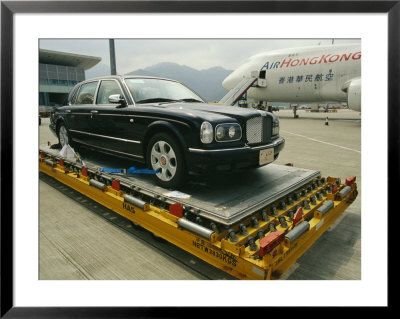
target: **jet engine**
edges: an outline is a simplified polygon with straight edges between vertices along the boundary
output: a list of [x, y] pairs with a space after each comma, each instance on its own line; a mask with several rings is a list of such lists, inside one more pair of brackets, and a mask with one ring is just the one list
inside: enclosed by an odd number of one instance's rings
[[355, 78], [350, 81], [346, 90], [344, 91], [347, 91], [348, 99], [348, 108], [356, 111], [361, 111], [361, 78]]

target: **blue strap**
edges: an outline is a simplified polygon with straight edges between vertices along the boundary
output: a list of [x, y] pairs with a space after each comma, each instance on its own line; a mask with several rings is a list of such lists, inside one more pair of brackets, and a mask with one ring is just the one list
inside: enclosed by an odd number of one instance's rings
[[126, 172], [129, 174], [155, 174], [159, 172], [157, 171], [151, 170], [146, 168], [142, 169], [138, 169], [133, 166], [126, 170]]
[[106, 168], [100, 168], [100, 172], [116, 173], [124, 173], [122, 169]]
[[[128, 174], [155, 174], [159, 172], [145, 168], [146, 169], [137, 169], [137, 168], [133, 166], [126, 170], [127, 175]], [[124, 169], [106, 168], [100, 168], [100, 172], [116, 173], [120, 173], [124, 174], [125, 172], [125, 170]]]

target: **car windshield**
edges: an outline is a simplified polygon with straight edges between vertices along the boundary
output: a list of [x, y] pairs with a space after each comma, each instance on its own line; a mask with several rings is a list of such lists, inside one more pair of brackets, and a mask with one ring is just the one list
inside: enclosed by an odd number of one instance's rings
[[136, 103], [172, 102], [178, 101], [189, 102], [199, 102], [204, 103], [204, 100], [194, 92], [180, 83], [167, 80], [139, 78], [129, 78], [125, 80], [135, 102]]

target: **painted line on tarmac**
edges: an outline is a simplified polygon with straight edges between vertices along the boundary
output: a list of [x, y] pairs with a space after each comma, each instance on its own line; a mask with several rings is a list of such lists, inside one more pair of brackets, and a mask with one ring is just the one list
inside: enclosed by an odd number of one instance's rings
[[283, 132], [288, 133], [290, 134], [301, 137], [317, 142], [340, 148], [351, 151], [358, 153], [361, 153], [361, 151], [353, 149], [338, 145], [326, 142], [312, 138], [302, 135], [298, 134], [283, 130], [280, 131]]

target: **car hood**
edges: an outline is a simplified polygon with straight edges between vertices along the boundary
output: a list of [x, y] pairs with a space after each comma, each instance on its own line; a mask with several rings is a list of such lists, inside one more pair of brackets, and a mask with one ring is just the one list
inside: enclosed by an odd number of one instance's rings
[[229, 106], [218, 104], [196, 103], [176, 103], [166, 104], [162, 104], [155, 105], [153, 106], [157, 107], [170, 110], [175, 113], [181, 113], [190, 114], [194, 116], [199, 116], [203, 118], [215, 119], [228, 117], [231, 118], [235, 118], [239, 120], [245, 120], [256, 116], [265, 115], [267, 112], [252, 109], [244, 108], [233, 106]]

